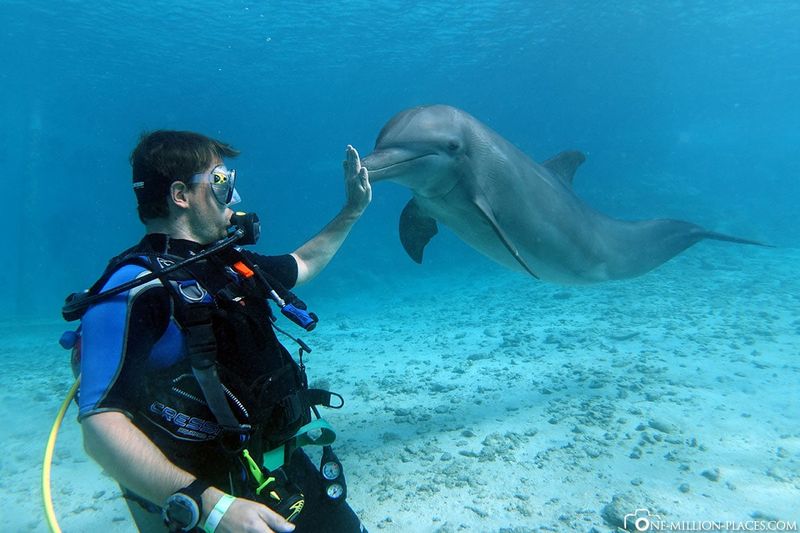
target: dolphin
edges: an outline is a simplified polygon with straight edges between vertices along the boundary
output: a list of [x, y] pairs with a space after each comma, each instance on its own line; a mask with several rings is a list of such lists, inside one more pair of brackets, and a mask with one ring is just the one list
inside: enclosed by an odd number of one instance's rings
[[448, 226], [465, 242], [498, 263], [546, 281], [565, 284], [583, 284], [636, 277], [650, 271], [699, 241], [708, 239], [758, 245], [763, 243], [710, 231], [689, 222], [667, 219], [628, 221], [613, 219], [593, 209], [577, 196], [572, 187], [575, 171], [586, 159], [579, 151], [565, 151], [540, 164], [533, 160], [497, 133], [464, 111], [447, 105], [430, 105], [407, 109], [392, 117], [379, 134], [373, 152], [361, 160], [372, 182], [388, 180], [409, 188], [413, 195], [400, 216], [400, 240], [411, 258], [421, 264], [425, 246], [438, 231], [438, 222]]

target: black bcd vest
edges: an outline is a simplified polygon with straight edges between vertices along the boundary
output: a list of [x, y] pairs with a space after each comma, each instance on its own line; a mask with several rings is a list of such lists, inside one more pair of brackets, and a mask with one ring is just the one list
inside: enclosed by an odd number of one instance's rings
[[[331, 392], [309, 388], [304, 370], [278, 340], [272, 326], [274, 316], [269, 306], [267, 290], [258, 280], [237, 274], [232, 266], [245, 258], [241, 251], [231, 246], [207, 258], [159, 277], [170, 297], [171, 317], [185, 335], [193, 320], [210, 322], [216, 358], [215, 365], [229, 405], [239, 423], [248, 430], [239, 432], [221, 428], [192, 372], [190, 357], [185, 357], [171, 367], [147, 373], [148, 378], [139, 390], [141, 411], [134, 414], [134, 422], [179, 466], [197, 474], [204, 473], [212, 478], [225, 476], [236, 463], [234, 453], [219, 453], [221, 449], [226, 452], [237, 452], [246, 446], [255, 457], [292, 437], [299, 428], [311, 420], [310, 408], [314, 405], [330, 405]], [[157, 252], [146, 239], [111, 260], [103, 275], [90, 289], [90, 293], [98, 293], [113, 274], [124, 265], [136, 264], [155, 273], [186, 258]], [[305, 310], [303, 302], [276, 280], [262, 271], [271, 287], [285, 300]]]

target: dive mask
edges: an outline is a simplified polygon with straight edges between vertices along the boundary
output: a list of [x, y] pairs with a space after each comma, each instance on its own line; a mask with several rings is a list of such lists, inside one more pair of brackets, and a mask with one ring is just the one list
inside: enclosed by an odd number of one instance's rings
[[236, 173], [235, 169], [228, 170], [224, 165], [218, 165], [209, 172], [199, 173], [192, 176], [190, 183], [194, 184], [201, 183], [208, 183], [211, 187], [215, 199], [222, 205], [229, 206], [239, 203], [241, 199], [235, 188], [235, 183]]

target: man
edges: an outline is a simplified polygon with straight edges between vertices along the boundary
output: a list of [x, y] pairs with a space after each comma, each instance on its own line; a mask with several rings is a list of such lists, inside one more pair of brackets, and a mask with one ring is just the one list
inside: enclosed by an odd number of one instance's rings
[[[341, 211], [320, 233], [289, 255], [267, 257], [224, 244], [247, 229], [247, 219], [234, 217], [230, 206], [239, 199], [235, 186], [236, 171], [226, 169], [223, 159], [235, 157], [239, 152], [225, 143], [192, 132], [158, 131], [143, 135], [131, 156], [134, 187], [146, 235], [140, 243], [114, 260], [90, 293], [97, 294], [131, 281], [153, 279], [93, 303], [82, 316], [80, 414], [86, 452], [120, 483], [140, 531], [207, 531], [220, 533], [306, 531], [350, 532], [364, 530], [348, 505], [324, 494], [324, 478], [300, 448], [295, 433], [311, 421], [309, 408], [327, 403], [308, 389], [302, 359], [299, 367], [274, 335], [269, 298], [309, 330], [317, 318], [288, 290], [313, 278], [327, 265], [370, 202], [371, 192], [367, 170], [361, 166], [357, 151], [348, 145], [344, 165], [347, 202]], [[285, 464], [269, 470], [259, 469], [262, 455], [274, 449], [286, 452]], [[200, 256], [220, 242], [221, 250], [182, 268], [183, 259]], [[240, 225], [231, 228], [232, 216]]]

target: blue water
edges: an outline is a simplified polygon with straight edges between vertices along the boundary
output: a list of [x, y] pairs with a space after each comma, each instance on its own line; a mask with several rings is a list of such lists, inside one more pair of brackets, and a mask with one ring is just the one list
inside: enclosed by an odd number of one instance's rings
[[[0, 317], [55, 317], [63, 294], [91, 283], [107, 257], [134, 241], [141, 233], [131, 192], [127, 157], [141, 131], [159, 128], [191, 129], [224, 139], [243, 150], [237, 162], [245, 207], [260, 212], [268, 230], [259, 248], [270, 253], [291, 250], [331, 218], [341, 204], [340, 165], [344, 146], [349, 143], [368, 154], [383, 123], [398, 110], [423, 103], [448, 103], [469, 111], [540, 161], [568, 147], [583, 150], [589, 157], [575, 185], [590, 204], [612, 215], [629, 218], [663, 216], [688, 219], [721, 230], [793, 248], [800, 238], [797, 146], [800, 141], [800, 70], [800, 6], [795, 2], [676, 2], [560, 3], [520, 1], [442, 2], [145, 2], [23, 2], [7, 0], [2, 3], [0, 110], [3, 120], [0, 158], [8, 170], [6, 245], [3, 252], [8, 280], [0, 290]], [[407, 266], [396, 236], [396, 218], [409, 193], [390, 184], [377, 189], [373, 206], [331, 269], [360, 265], [379, 272]], [[478, 256], [455, 239], [438, 244], [468, 261]]]
[[[565, 149], [579, 149], [588, 156], [574, 181], [578, 194], [592, 206], [617, 218], [682, 218], [715, 230], [778, 245], [775, 252], [703, 242], [644, 278], [567, 292], [500, 269], [444, 229], [427, 248], [425, 265], [417, 266], [405, 255], [397, 235], [398, 217], [410, 194], [405, 189], [383, 182], [374, 188], [374, 201], [326, 272], [301, 291], [330, 324], [318, 341], [332, 353], [340, 339], [361, 363], [358, 369], [334, 358], [319, 365], [344, 381], [353, 409], [340, 416], [353, 433], [344, 451], [360, 484], [353, 496], [358, 508], [371, 510], [373, 463], [387, 460], [379, 454], [406, 454], [393, 435], [451, 432], [439, 444], [457, 456], [465, 420], [479, 428], [487, 420], [514, 415], [516, 407], [504, 405], [488, 417], [460, 392], [444, 388], [457, 410], [443, 422], [432, 408], [431, 427], [404, 426], [402, 431], [374, 421], [404, 400], [411, 411], [430, 396], [426, 387], [410, 396], [392, 373], [428, 380], [451, 373], [460, 380], [462, 358], [474, 374], [477, 394], [488, 394], [479, 379], [498, 378], [491, 393], [511, 382], [513, 397], [536, 408], [527, 421], [539, 424], [562, 400], [583, 420], [581, 383], [570, 376], [607, 371], [602, 356], [653, 363], [669, 375], [679, 400], [696, 388], [695, 378], [720, 386], [720, 405], [730, 401], [745, 406], [771, 395], [770, 431], [742, 452], [741, 472], [761, 475], [756, 457], [775, 452], [774, 439], [791, 453], [791, 474], [767, 478], [762, 493], [747, 502], [760, 510], [773, 493], [783, 518], [799, 488], [796, 374], [800, 309], [794, 263], [800, 241], [800, 3], [790, 1], [584, 2], [481, 0], [462, 3], [431, 1], [235, 2], [235, 1], [73, 2], [0, 0], [0, 161], [5, 171], [5, 239], [1, 254], [6, 278], [0, 283], [0, 328], [9, 339], [26, 324], [25, 334], [0, 351], [8, 387], [5, 405], [17, 405], [17, 395], [42, 384], [26, 374], [28, 353], [47, 354], [39, 370], [47, 390], [38, 393], [36, 418], [19, 425], [14, 441], [19, 453], [0, 463], [0, 471], [27, 480], [29, 433], [40, 441], [70, 374], [65, 354], [50, 351], [65, 294], [91, 285], [110, 257], [141, 238], [127, 158], [143, 130], [192, 129], [234, 144], [243, 155], [228, 164], [237, 169], [243, 208], [260, 213], [265, 229], [257, 250], [264, 253], [288, 253], [316, 232], [336, 214], [344, 199], [340, 166], [347, 143], [367, 155], [385, 121], [404, 107], [443, 102], [468, 111], [540, 162]], [[605, 492], [603, 476], [589, 469], [564, 508], [586, 505], [581, 493], [597, 492], [591, 504], [593, 524], [612, 492]], [[710, 455], [739, 448], [704, 430], [707, 418], [685, 421], [711, 448]], [[493, 345], [512, 360], [515, 378], [505, 381], [482, 357]], [[550, 429], [564, 430], [545, 445], [557, 456], [573, 436], [567, 421]], [[507, 522], [529, 526], [557, 523], [560, 510]], [[707, 505], [697, 484], [687, 498], [683, 518]], [[726, 419], [763, 432], [764, 413]], [[500, 527], [490, 519], [466, 512], [465, 528]], [[561, 485], [560, 471], [537, 485], [542, 490]], [[697, 417], [715, 417], [726, 408], [704, 405]], [[81, 457], [75, 423], [70, 431], [74, 457]], [[630, 469], [627, 443], [619, 449], [620, 463]], [[616, 414], [634, 428], [627, 404]], [[38, 517], [17, 523], [44, 530]], [[621, 344], [633, 330], [637, 347]], [[98, 521], [116, 516], [97, 507]], [[376, 525], [384, 509], [366, 514]], [[529, 485], [523, 476], [509, 485]]]

